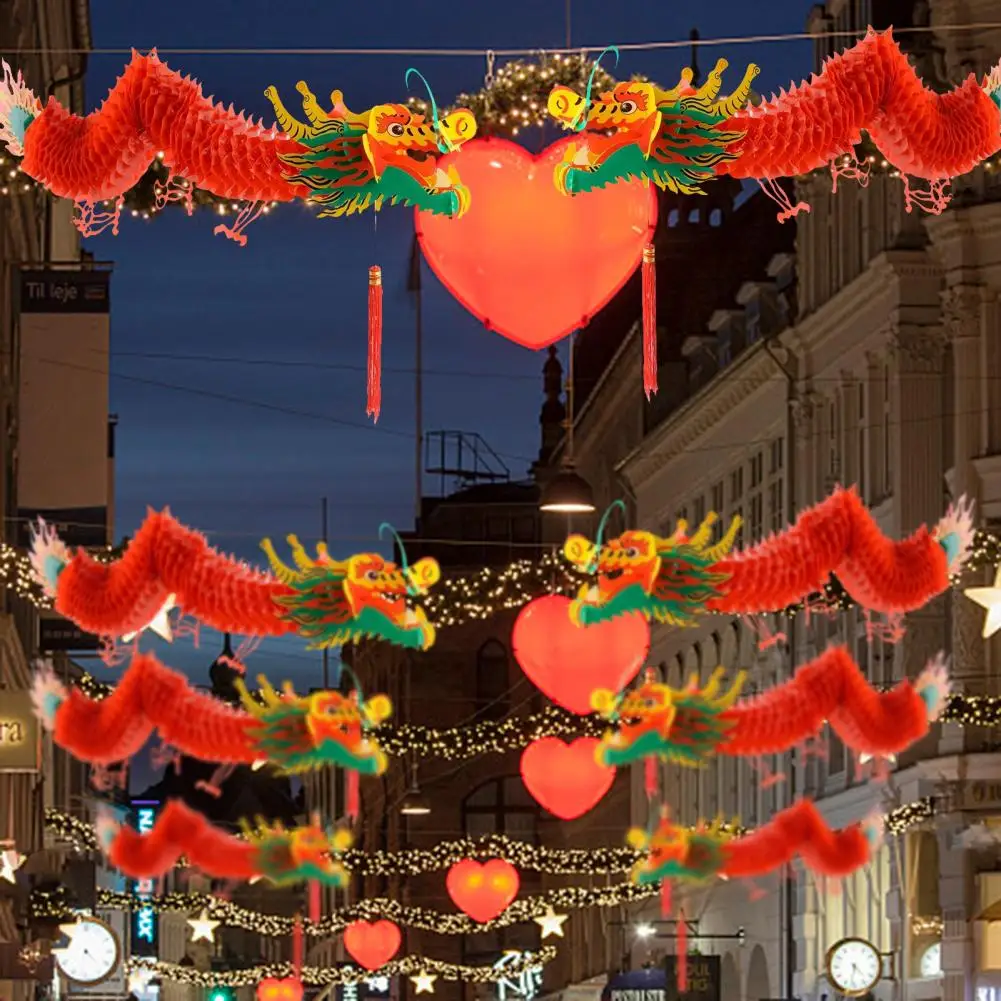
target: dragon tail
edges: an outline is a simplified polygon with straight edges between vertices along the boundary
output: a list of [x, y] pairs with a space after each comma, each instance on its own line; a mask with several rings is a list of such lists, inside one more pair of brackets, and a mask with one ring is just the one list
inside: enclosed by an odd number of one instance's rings
[[239, 837], [216, 829], [204, 816], [177, 800], [170, 800], [156, 820], [152, 829], [142, 835], [126, 824], [106, 824], [102, 836], [102, 845], [110, 862], [125, 875], [134, 878], [157, 878], [166, 874], [184, 857], [194, 867], [212, 877], [222, 879], [248, 880], [260, 875], [255, 864], [256, 847]]
[[99, 765], [125, 760], [138, 753], [155, 730], [167, 744], [194, 758], [225, 763], [252, 763], [257, 759], [250, 734], [256, 726], [252, 716], [237, 711], [209, 695], [195, 690], [184, 675], [165, 667], [153, 654], [137, 654], [111, 694], [100, 700], [87, 697], [78, 689], [66, 690], [48, 669], [37, 672], [33, 692], [36, 711], [46, 728], [52, 731], [56, 744], [83, 761]]
[[84, 118], [71, 114], [52, 97], [43, 111], [18, 77], [6, 74], [0, 94], [0, 137], [14, 154], [23, 140], [22, 170], [57, 196], [88, 203], [116, 199], [138, 182], [156, 156], [161, 155], [166, 167], [179, 170], [189, 182], [221, 197], [251, 201], [291, 201], [301, 189], [284, 178], [278, 154], [298, 146], [282, 134], [206, 98], [196, 82], [169, 69], [154, 52], [144, 56], [134, 51], [130, 62], [109, 93], [102, 107]]
[[760, 105], [745, 108], [721, 124], [720, 129], [742, 131], [745, 135], [735, 147], [738, 159], [720, 164], [716, 170], [741, 178], [775, 178], [808, 173], [851, 153], [865, 130], [883, 154], [902, 174], [938, 181], [962, 175], [1001, 149], [1001, 68], [995, 68], [981, 84], [972, 76], [952, 91], [940, 95], [926, 88], [888, 30], [879, 34], [870, 28], [865, 38], [841, 54], [828, 59], [819, 75]]
[[806, 867], [819, 875], [842, 877], [850, 874], [868, 863], [879, 842], [874, 841], [872, 818], [839, 831], [832, 831], [810, 800], [800, 800], [773, 817], [769, 822], [750, 833], [727, 842], [722, 848], [725, 858], [721, 874], [730, 878], [753, 878], [772, 872], [799, 856]]
[[829, 498], [800, 515], [794, 526], [750, 548], [722, 559], [713, 569], [730, 577], [723, 586], [724, 595], [709, 602], [710, 610], [740, 614], [762, 613], [792, 605], [821, 590], [833, 572], [854, 600], [866, 609], [889, 614], [908, 612], [920, 607], [948, 588], [951, 568], [965, 556], [965, 544], [955, 545], [939, 537], [943, 524], [957, 520], [954, 512], [932, 533], [924, 526], [905, 539], [896, 542], [885, 537], [854, 489], [838, 489]]
[[782, 752], [816, 735], [827, 721], [843, 742], [861, 755], [886, 758], [899, 753], [927, 734], [930, 723], [938, 719], [948, 694], [948, 678], [941, 658], [933, 659], [915, 683], [905, 680], [889, 692], [878, 692], [868, 682], [845, 647], [834, 647], [799, 668], [790, 680], [725, 711], [721, 721], [731, 724], [719, 749], [722, 754], [748, 756]]
[[26, 86], [21, 72], [14, 73], [6, 61], [0, 61], [3, 76], [0, 82], [0, 141], [4, 144], [11, 155], [19, 157], [24, 155], [24, 142], [28, 128], [42, 112], [42, 105], [34, 93]]
[[49, 529], [37, 536], [32, 550], [32, 565], [41, 587], [55, 590], [55, 609], [87, 632], [103, 636], [121, 637], [142, 631], [172, 597], [179, 609], [218, 631], [255, 636], [288, 634], [293, 627], [277, 618], [275, 596], [291, 593], [280, 582], [212, 549], [203, 536], [181, 525], [167, 513], [150, 512], [120, 560], [110, 564], [100, 563], [79, 550], [73, 557]]

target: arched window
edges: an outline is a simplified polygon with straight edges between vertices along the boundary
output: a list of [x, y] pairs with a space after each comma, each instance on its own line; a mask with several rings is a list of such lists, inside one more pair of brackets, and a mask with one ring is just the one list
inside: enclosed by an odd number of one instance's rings
[[538, 842], [538, 824], [540, 808], [524, 787], [520, 777], [507, 777], [486, 782], [469, 794], [463, 802], [463, 823], [465, 834], [470, 837], [499, 833], [504, 834], [513, 839], [534, 843]]
[[509, 668], [508, 653], [504, 645], [495, 639], [490, 639], [481, 646], [476, 657], [475, 688], [476, 720], [502, 719], [509, 711]]

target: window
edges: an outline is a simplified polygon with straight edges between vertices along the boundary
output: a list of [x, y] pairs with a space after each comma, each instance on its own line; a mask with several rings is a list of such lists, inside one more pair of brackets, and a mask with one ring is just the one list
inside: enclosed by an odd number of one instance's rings
[[773, 440], [770, 446], [770, 466], [769, 471], [773, 475], [782, 471], [784, 458], [784, 439], [780, 437]]
[[750, 464], [750, 488], [754, 489], [760, 486], [763, 480], [763, 471], [764, 467], [763, 456], [763, 452], [759, 451], [752, 458]]
[[530, 515], [519, 515], [514, 519], [513, 526], [513, 537], [515, 542], [522, 543], [532, 543], [537, 541], [537, 535], [536, 531], [538, 522], [536, 518]]
[[893, 489], [893, 482], [891, 426], [891, 379], [890, 364], [886, 363], [883, 370], [883, 408], [881, 433], [883, 458], [883, 496], [888, 497], [892, 495]]
[[477, 720], [497, 720], [505, 717], [509, 709], [509, 671], [508, 654], [505, 646], [495, 639], [490, 639], [481, 646], [477, 654], [475, 680], [476, 686], [475, 699]]
[[762, 537], [763, 531], [763, 498], [761, 493], [757, 492], [750, 497], [750, 512], [749, 541], [754, 542], [758, 541]]
[[739, 504], [742, 499], [743, 493], [743, 468], [739, 467], [730, 473], [730, 501], [731, 505]]
[[538, 840], [539, 807], [531, 797], [519, 777], [506, 777], [484, 783], [466, 797], [462, 809], [465, 834], [469, 837], [491, 834], [503, 834], [513, 839], [535, 844]]
[[769, 525], [772, 532], [781, 531], [785, 522], [784, 513], [783, 480], [779, 478], [772, 481], [769, 486]]
[[706, 508], [704, 495], [694, 499], [693, 506], [693, 530], [701, 526], [706, 517]]
[[487, 539], [491, 541], [506, 541], [509, 537], [510, 522], [506, 517], [502, 516], [491, 515], [487, 519], [486, 529], [487, 535]]
[[717, 520], [714, 525], [713, 537], [713, 541], [719, 541], [723, 533], [724, 501], [724, 486], [722, 480], [712, 486], [710, 497], [711, 497], [710, 508], [717, 516]]
[[858, 392], [857, 415], [858, 419], [857, 444], [857, 460], [858, 466], [857, 479], [860, 495], [863, 501], [867, 500], [869, 495], [867, 487], [868, 446], [868, 437], [866, 423], [866, 401], [867, 383], [861, 379], [858, 384]]

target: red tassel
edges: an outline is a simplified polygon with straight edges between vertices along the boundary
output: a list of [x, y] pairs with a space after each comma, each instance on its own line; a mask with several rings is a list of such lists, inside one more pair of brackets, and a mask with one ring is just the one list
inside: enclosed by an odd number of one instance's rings
[[658, 360], [655, 250], [653, 244], [649, 244], [642, 250], [642, 312], [643, 334], [643, 373], [644, 389], [648, 402], [652, 394], [658, 392]]
[[683, 909], [679, 911], [679, 917], [677, 925], [677, 959], [676, 963], [677, 981], [677, 987], [680, 995], [688, 991], [688, 959], [687, 938], [688, 932]]
[[663, 919], [669, 919], [672, 911], [672, 881], [668, 878], [663, 880], [660, 885], [660, 901], [661, 915]]
[[357, 772], [349, 769], [346, 774], [346, 812], [349, 819], [353, 821], [358, 817], [360, 810], [360, 799], [359, 776]]
[[304, 952], [303, 926], [302, 925], [301, 917], [297, 915], [294, 923], [292, 944], [294, 977], [299, 980], [303, 964]]
[[321, 919], [321, 888], [320, 883], [316, 880], [310, 880], [308, 883], [308, 898], [309, 920], [315, 924], [319, 923]]
[[381, 409], [382, 336], [383, 318], [382, 302], [383, 296], [381, 267], [372, 265], [369, 269], [368, 323], [367, 405], [366, 414], [373, 417], [374, 422], [378, 421]]
[[645, 791], [648, 799], [653, 799], [657, 795], [658, 787], [658, 761], [656, 757], [648, 756], [644, 760]]

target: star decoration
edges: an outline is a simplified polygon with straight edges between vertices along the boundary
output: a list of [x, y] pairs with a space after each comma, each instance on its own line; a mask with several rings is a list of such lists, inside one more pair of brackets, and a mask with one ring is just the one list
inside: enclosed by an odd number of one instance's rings
[[149, 630], [168, 642], [172, 642], [173, 636], [169, 615], [175, 606], [176, 596], [170, 593], [161, 607], [150, 621], [139, 630], [122, 636], [122, 643], [130, 642], [143, 632]]
[[564, 937], [563, 925], [569, 916], [555, 913], [551, 905], [545, 914], [532, 919], [541, 927], [541, 938], [544, 939], [550, 936]]
[[995, 634], [1001, 627], [1001, 566], [999, 566], [992, 587], [971, 587], [964, 590], [965, 596], [988, 611], [984, 624], [982, 634], [983, 638], [987, 638]]
[[0, 878], [12, 884], [16, 882], [16, 872], [25, 861], [25, 857], [14, 849], [5, 849], [0, 856]]
[[221, 922], [210, 919], [207, 910], [203, 908], [200, 914], [197, 918], [191, 918], [187, 919], [187, 924], [192, 928], [192, 941], [204, 940], [209, 942], [213, 942], [215, 929], [219, 926]]
[[422, 971], [409, 978], [414, 985], [416, 994], [420, 994], [425, 993], [430, 994], [434, 993], [434, 986], [438, 976], [429, 973], [425, 971]]
[[128, 975], [128, 992], [138, 995], [144, 993], [154, 976], [154, 971], [147, 967], [140, 966], [131, 970]]

